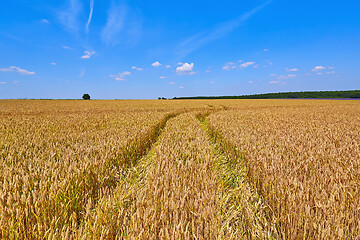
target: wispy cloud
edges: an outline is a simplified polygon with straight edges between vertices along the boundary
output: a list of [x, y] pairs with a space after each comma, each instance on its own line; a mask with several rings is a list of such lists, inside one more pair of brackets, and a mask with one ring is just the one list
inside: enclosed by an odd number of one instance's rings
[[80, 57], [83, 59], [90, 59], [92, 55], [93, 55], [97, 52], [93, 51], [89, 51], [87, 49], [84, 53], [86, 54]]
[[94, 5], [94, 0], [90, 0], [90, 10], [88, 20], [86, 26], [86, 33], [90, 32], [89, 31], [89, 26], [91, 22], [93, 13]]
[[117, 39], [119, 33], [120, 33], [124, 26], [124, 21], [127, 14], [128, 8], [124, 5], [118, 5], [112, 4], [111, 8], [108, 11], [108, 15], [106, 24], [102, 31], [101, 36], [102, 40], [108, 45], [112, 44], [116, 44], [119, 40], [120, 39]]
[[8, 83], [6, 82], [0, 82], [0, 85], [4, 85]]
[[222, 68], [224, 70], [228, 71], [232, 69], [238, 69], [236, 68], [242, 69], [246, 68], [252, 65], [253, 65], [253, 68], [258, 68], [259, 66], [259, 64], [256, 64], [255, 66], [255, 62], [244, 62], [241, 60], [240, 60], [237, 62], [242, 63], [238, 66], [233, 62], [229, 62], [225, 64]]
[[281, 75], [277, 77], [277, 79], [282, 80], [288, 79], [296, 77], [296, 75], [294, 74], [289, 74], [287, 75]]
[[165, 79], [167, 77], [163, 76], [160, 76], [160, 79]]
[[195, 73], [193, 70], [194, 66], [194, 63], [188, 64], [190, 63], [184, 63], [184, 64], [176, 68], [176, 70], [177, 74], [182, 75], [191, 75]]
[[143, 68], [139, 68], [135, 66], [133, 66], [132, 69], [134, 69], [138, 71], [143, 71]]
[[313, 72], [318, 71], [325, 70], [326, 68], [322, 66], [317, 66], [315, 67], [314, 67], [312, 71], [315, 71]]
[[240, 68], [245, 68], [254, 64], [256, 63], [254, 62], [246, 62], [242, 64], [241, 63]]
[[71, 50], [72, 48], [68, 46], [64, 45], [61, 47], [68, 50]]
[[86, 70], [85, 69], [81, 69], [81, 70], [79, 74], [79, 78], [83, 78], [85, 76], [86, 72]]
[[193, 36], [182, 42], [177, 46], [177, 52], [182, 58], [201, 47], [211, 42], [219, 39], [225, 36], [230, 33], [237, 28], [244, 22], [259, 11], [272, 2], [272, 0], [269, 0], [262, 4], [241, 15], [234, 19], [219, 24], [211, 29], [212, 30], [202, 32]]
[[78, 33], [79, 29], [79, 15], [82, 10], [82, 3], [78, 0], [68, 0], [66, 9], [58, 13], [58, 17], [60, 21], [65, 28], [67, 30], [76, 33]]
[[175, 82], [169, 82], [169, 84], [175, 84]]
[[56, 64], [57, 63], [53, 62], [50, 64], [55, 66]]
[[11, 66], [8, 68], [0, 68], [0, 72], [17, 72], [21, 74], [28, 75], [34, 75], [35, 73], [36, 72], [26, 70], [16, 66]]
[[50, 23], [47, 19], [43, 19], [42, 18], [41, 23], [50, 24]]
[[280, 81], [270, 81], [269, 84], [276, 84], [280, 83]]
[[131, 75], [131, 72], [127, 71], [124, 71], [124, 72], [113, 75], [110, 75], [110, 77], [111, 77], [118, 81], [125, 81], [125, 77]]
[[286, 71], [288, 72], [292, 72], [299, 71], [299, 69], [298, 68], [294, 68], [290, 69], [289, 68], [285, 68]]
[[226, 65], [221, 68], [224, 70], [229, 71], [230, 70], [230, 66], [228, 65]]

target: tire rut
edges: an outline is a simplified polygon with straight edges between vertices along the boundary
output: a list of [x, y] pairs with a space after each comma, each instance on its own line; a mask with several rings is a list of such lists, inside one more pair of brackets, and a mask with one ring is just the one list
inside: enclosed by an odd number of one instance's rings
[[250, 186], [247, 179], [247, 175], [246, 160], [243, 153], [237, 149], [229, 146], [219, 133], [209, 124], [208, 116], [217, 111], [208, 111], [206, 112], [201, 112], [196, 115], [197, 119], [201, 123], [203, 131], [207, 132], [208, 140], [213, 149], [214, 154], [216, 157], [215, 165], [220, 185], [218, 192], [220, 199], [220, 206], [219, 211], [221, 226], [221, 239], [273, 239], [273, 229], [266, 218], [263, 212], [263, 204], [258, 194]]

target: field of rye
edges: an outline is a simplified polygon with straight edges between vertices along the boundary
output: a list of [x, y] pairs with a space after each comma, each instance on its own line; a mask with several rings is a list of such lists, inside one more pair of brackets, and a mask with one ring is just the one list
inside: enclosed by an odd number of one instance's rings
[[61, 100], [0, 100], [0, 239], [358, 239], [360, 235], [360, 101], [306, 100], [121, 100], [99, 101]]

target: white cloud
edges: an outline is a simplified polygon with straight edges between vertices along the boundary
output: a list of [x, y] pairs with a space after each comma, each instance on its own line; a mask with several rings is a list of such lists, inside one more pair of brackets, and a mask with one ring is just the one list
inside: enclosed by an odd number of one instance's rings
[[335, 74], [337, 72], [333, 71], [330, 71], [325, 74]]
[[270, 51], [268, 49], [264, 49], [264, 52]]
[[250, 84], [251, 84], [254, 82], [252, 81], [247, 82]]
[[294, 74], [290, 74], [288, 75], [281, 75], [276, 78], [280, 80], [288, 79], [296, 77], [296, 75]]
[[86, 33], [90, 32], [89, 31], [89, 26], [91, 22], [93, 13], [94, 5], [94, 0], [90, 0], [90, 10], [88, 20], [86, 26]]
[[65, 45], [61, 46], [65, 49], [69, 49], [67, 50], [73, 49], [70, 47]]
[[166, 65], [166, 68], [171, 68], [171, 65]]
[[36, 73], [32, 71], [28, 71], [24, 69], [22, 69], [19, 67], [13, 66], [8, 67], [10, 68], [0, 69], [0, 72], [17, 72], [21, 74], [28, 75], [33, 75]]
[[214, 81], [212, 81], [208, 83], [212, 84], [216, 84], [215, 83]]
[[0, 85], [4, 85], [8, 83], [6, 82], [0, 82]]
[[323, 73], [321, 72], [317, 72], [316, 75], [323, 75]]
[[226, 65], [222, 67], [222, 69], [227, 71], [230, 70], [230, 66]]
[[254, 62], [246, 62], [242, 64], [241, 63], [240, 68], [245, 68], [254, 64], [256, 63]]
[[210, 70], [206, 70], [206, 73], [210, 73], [212, 71]]
[[299, 69], [298, 68], [294, 68], [290, 69], [289, 68], [285, 68], [286, 71], [289, 72], [299, 71]]
[[275, 77], [273, 76], [277, 76], [277, 74], [270, 74], [270, 76]]
[[143, 71], [143, 68], [139, 68], [134, 66], [131, 68], [139, 71]]
[[276, 84], [280, 83], [280, 81], [270, 81], [269, 84]]
[[132, 73], [128, 71], [124, 71], [124, 72], [113, 75], [110, 75], [110, 77], [111, 77], [118, 81], [124, 81], [126, 76], [132, 75], [130, 74]]
[[84, 53], [86, 54], [80, 57], [84, 59], [87, 59], [92, 58], [90, 57], [96, 53], [95, 51], [87, 51], [87, 49]]
[[169, 84], [175, 84], [175, 82], [169, 82]]
[[259, 64], [257, 64], [252, 67], [254, 68], [258, 68], [259, 66]]
[[181, 86], [178, 88], [182, 89], [185, 87]]
[[56, 63], [54, 62], [52, 62], [51, 65], [56, 65]]
[[41, 22], [47, 24], [51, 23], [46, 19], [42, 19]]
[[194, 63], [188, 64], [190, 63], [184, 63], [183, 65], [176, 68], [176, 72], [180, 75], [191, 75], [195, 73], [194, 71], [193, 73]]
[[157, 61], [151, 64], [153, 67], [158, 67], [162, 65], [162, 64]]
[[178, 62], [177, 65], [183, 65], [183, 63], [182, 62]]
[[334, 67], [330, 66], [329, 65], [328, 69], [334, 69]]
[[167, 77], [161, 76], [160, 75], [160, 79], [165, 79]]
[[319, 71], [327, 69], [326, 68], [322, 66], [316, 66], [315, 69], [314, 67], [312, 71]]

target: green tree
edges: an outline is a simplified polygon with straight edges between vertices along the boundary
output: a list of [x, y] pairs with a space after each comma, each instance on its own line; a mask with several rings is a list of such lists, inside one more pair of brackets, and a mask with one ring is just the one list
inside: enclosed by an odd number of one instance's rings
[[87, 94], [83, 94], [82, 98], [85, 100], [90, 100], [90, 95], [86, 93]]

